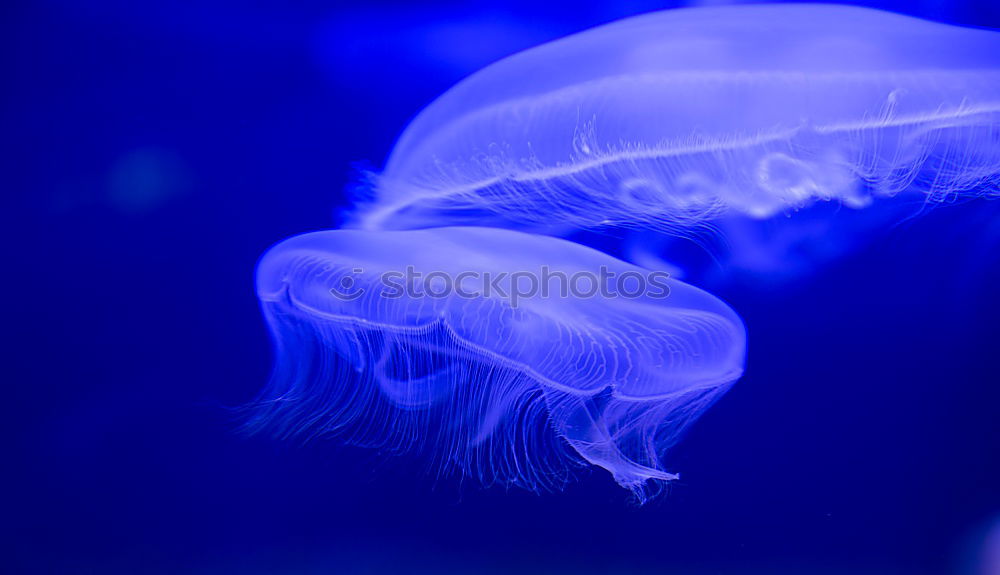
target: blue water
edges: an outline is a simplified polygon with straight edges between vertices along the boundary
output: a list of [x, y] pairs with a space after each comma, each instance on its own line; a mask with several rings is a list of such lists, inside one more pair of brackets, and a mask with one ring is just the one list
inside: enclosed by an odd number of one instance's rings
[[[667, 459], [681, 477], [658, 499], [638, 508], [601, 470], [585, 472], [562, 493], [537, 495], [426, 477], [416, 459], [383, 459], [368, 451], [319, 441], [303, 445], [237, 434], [240, 420], [229, 408], [248, 402], [268, 378], [273, 357], [253, 288], [253, 267], [266, 248], [291, 235], [334, 227], [359, 161], [377, 169], [411, 116], [462, 77], [512, 52], [603, 22], [668, 5], [637, 1], [587, 5], [373, 3], [361, 6], [213, 3], [44, 2], [5, 5], [2, 115], [8, 140], [4, 174], [7, 341], [4, 416], [6, 494], [2, 563], [14, 573], [973, 573], [986, 531], [1000, 516], [999, 366], [1000, 212], [994, 203], [975, 201], [935, 210], [808, 277], [776, 286], [762, 281], [712, 289], [743, 317], [751, 340], [746, 375], [696, 423]], [[1000, 27], [1000, 8], [988, 2], [869, 3], [952, 23]]]

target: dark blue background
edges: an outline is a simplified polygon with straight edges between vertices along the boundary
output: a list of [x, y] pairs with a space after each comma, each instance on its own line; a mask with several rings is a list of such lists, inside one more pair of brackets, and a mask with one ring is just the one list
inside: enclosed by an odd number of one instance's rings
[[[729, 289], [721, 293], [747, 320], [752, 344], [747, 376], [703, 418], [670, 456], [670, 468], [683, 474], [666, 498], [637, 509], [601, 470], [585, 474], [563, 494], [539, 496], [422, 478], [407, 459], [385, 463], [364, 451], [320, 443], [299, 448], [261, 438], [240, 437], [228, 408], [249, 400], [269, 376], [270, 348], [252, 289], [254, 261], [271, 244], [296, 233], [331, 227], [356, 161], [381, 162], [404, 124], [425, 104], [467, 73], [516, 50], [619, 17], [671, 5], [643, 0], [548, 4], [511, 0], [485, 4], [381, 2], [350, 6], [319, 2], [117, 1], [3, 3], [3, 189], [5, 356], [4, 360], [2, 562], [13, 573], [558, 573], [964, 573], [985, 526], [1000, 517], [999, 353], [1000, 221], [996, 205], [976, 202], [937, 211], [805, 280], [779, 288]], [[898, 10], [965, 24], [1000, 26], [997, 2], [895, 2]]]

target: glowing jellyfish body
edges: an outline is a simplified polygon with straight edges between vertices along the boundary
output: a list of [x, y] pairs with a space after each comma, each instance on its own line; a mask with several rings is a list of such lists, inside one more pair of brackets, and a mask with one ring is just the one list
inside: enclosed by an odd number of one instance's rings
[[650, 278], [650, 273], [591, 249], [559, 239], [500, 229], [455, 227], [422, 231], [372, 232], [348, 230], [321, 232], [295, 237], [271, 249], [258, 268], [258, 292], [282, 350], [269, 396], [274, 398], [258, 416], [259, 421], [293, 433], [326, 434], [338, 432], [356, 443], [402, 449], [424, 448], [436, 451], [440, 462], [494, 480], [534, 488], [559, 482], [566, 464], [563, 441], [582, 459], [609, 469], [621, 484], [639, 489], [647, 479], [672, 479], [659, 465], [658, 455], [680, 430], [742, 373], [746, 337], [738, 316], [712, 295], [663, 275]]
[[621, 226], [673, 232], [731, 218], [766, 219], [830, 199], [852, 209], [904, 191], [920, 192], [919, 201], [947, 200], [953, 194], [988, 189], [995, 193], [1000, 164], [1000, 33], [937, 24], [886, 12], [835, 5], [761, 5], [672, 10], [631, 18], [561, 39], [500, 61], [467, 78], [422, 111], [402, 135], [377, 183], [376, 203], [357, 214], [357, 225], [367, 227], [429, 227], [451, 222], [497, 221], [540, 228]]
[[[865, 226], [879, 226], [901, 195], [932, 204], [955, 196], [995, 195], [1000, 163], [1000, 34], [934, 24], [882, 12], [837, 6], [773, 5], [681, 10], [643, 15], [568, 37], [500, 61], [460, 83], [424, 110], [402, 134], [388, 162], [347, 218], [354, 229], [308, 234], [280, 243], [260, 263], [257, 288], [276, 341], [278, 361], [271, 387], [262, 395], [255, 422], [285, 435], [338, 435], [350, 442], [400, 451], [424, 449], [444, 468], [531, 488], [561, 483], [567, 462], [581, 459], [605, 468], [638, 494], [675, 476], [665, 470], [660, 456], [678, 434], [742, 373], [746, 336], [739, 317], [713, 296], [671, 278], [667, 297], [533, 293], [516, 302], [488, 290], [487, 274], [529, 274], [499, 282], [513, 292], [522, 281], [545, 283], [544, 269], [568, 276], [605, 269], [641, 275], [645, 270], [550, 235], [617, 225], [632, 230], [632, 243], [656, 250], [666, 232], [681, 234], [712, 226], [737, 238], [729, 264], [773, 270], [789, 263], [790, 246], [827, 234], [828, 214], [810, 206], [830, 204], [862, 215]], [[401, 293], [384, 294], [386, 278], [397, 278], [407, 267], [445, 283], [407, 282]]]

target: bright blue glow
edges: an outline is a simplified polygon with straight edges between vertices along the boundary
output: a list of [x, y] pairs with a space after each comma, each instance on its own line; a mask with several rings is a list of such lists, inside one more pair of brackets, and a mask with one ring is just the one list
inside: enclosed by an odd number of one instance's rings
[[[286, 433], [345, 433], [353, 442], [397, 450], [419, 446], [437, 452], [441, 465], [455, 465], [484, 479], [534, 488], [557, 485], [564, 479], [567, 454], [607, 468], [620, 484], [639, 489], [647, 479], [673, 479], [660, 467], [658, 453], [743, 371], [745, 338], [741, 321], [725, 304], [706, 292], [669, 278], [639, 297], [561, 297], [562, 278], [606, 268], [609, 274], [645, 276], [647, 271], [565, 240], [501, 229], [448, 227], [433, 230], [376, 232], [349, 230], [318, 232], [295, 237], [273, 248], [259, 264], [258, 292], [279, 346], [279, 363], [268, 396], [280, 399], [266, 403], [259, 420]], [[395, 297], [382, 286], [381, 275], [408, 267], [426, 275], [433, 272], [464, 281], [463, 296], [453, 292], [444, 297]], [[516, 300], [501, 295], [518, 290], [517, 281], [506, 275], [492, 280], [486, 275], [501, 269], [541, 278], [551, 268], [548, 296], [523, 284]], [[576, 455], [564, 452], [564, 440]]]
[[767, 5], [666, 11], [620, 21], [520, 53], [474, 74], [427, 107], [402, 134], [379, 181], [377, 207], [358, 217], [365, 227], [439, 226], [452, 219], [488, 212], [511, 220], [545, 226], [628, 226], [671, 230], [729, 214], [765, 219], [823, 200], [833, 200], [857, 210], [877, 199], [917, 190], [934, 202], [956, 193], [996, 183], [1000, 157], [996, 127], [1000, 113], [1000, 37], [995, 33], [936, 24], [885, 12], [839, 6]]
[[[727, 240], [722, 273], [748, 270], [775, 276], [811, 268], [896, 218], [909, 206], [931, 206], [970, 197], [995, 196], [1000, 168], [1000, 34], [935, 24], [884, 12], [835, 6], [774, 5], [677, 10], [640, 16], [578, 34], [505, 59], [464, 80], [425, 109], [402, 134], [385, 167], [347, 218], [354, 229], [305, 235], [277, 245], [259, 265], [258, 290], [277, 342], [278, 365], [255, 422], [288, 435], [339, 435], [356, 444], [429, 452], [440, 467], [533, 489], [561, 484], [568, 463], [581, 458], [606, 469], [641, 497], [673, 475], [665, 470], [660, 457], [681, 431], [743, 372], [745, 341], [742, 322], [726, 305], [705, 292], [672, 279], [666, 299], [526, 296], [519, 306], [474, 288], [475, 297], [381, 297], [381, 274], [409, 267], [450, 278], [472, 271], [479, 289], [481, 274], [550, 268], [567, 274], [600, 268], [644, 273], [637, 267], [557, 238], [578, 230], [615, 230], [631, 238], [629, 259], [667, 270], [670, 238], [714, 234]], [[333, 297], [330, 290], [364, 289], [358, 298]]]

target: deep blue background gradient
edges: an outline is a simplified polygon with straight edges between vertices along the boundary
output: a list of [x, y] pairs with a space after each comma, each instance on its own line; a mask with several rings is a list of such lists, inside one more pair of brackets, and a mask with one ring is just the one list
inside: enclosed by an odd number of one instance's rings
[[[0, 570], [9, 573], [509, 573], [970, 573], [967, 558], [983, 528], [1000, 517], [1000, 206], [981, 201], [942, 209], [898, 228], [863, 251], [790, 286], [716, 291], [746, 318], [751, 344], [747, 375], [700, 421], [667, 461], [683, 477], [663, 499], [638, 509], [601, 469], [586, 473], [563, 494], [538, 496], [419, 476], [407, 458], [384, 461], [369, 452], [320, 442], [302, 447], [236, 434], [238, 422], [229, 409], [250, 400], [269, 376], [270, 346], [253, 291], [253, 266], [266, 247], [293, 234], [331, 227], [359, 160], [377, 168], [409, 117], [463, 76], [504, 55], [599, 23], [673, 4], [640, 0], [549, 4], [497, 0], [487, 4], [379, 2], [351, 6], [317, 2], [121, 1], [42, 2], [6, 2], [1, 10], [3, 158], [4, 302], [3, 497]], [[951, 22], [1000, 27], [1000, 3], [938, 0], [880, 5]]]

